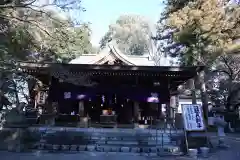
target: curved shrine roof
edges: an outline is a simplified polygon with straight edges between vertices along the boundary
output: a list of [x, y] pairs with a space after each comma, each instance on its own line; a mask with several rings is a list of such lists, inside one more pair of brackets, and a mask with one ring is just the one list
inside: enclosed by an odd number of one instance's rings
[[[101, 50], [99, 54], [85, 54], [69, 62], [71, 64], [104, 64], [109, 61], [113, 63], [114, 63], [115, 60], [119, 60], [126, 65], [141, 66], [155, 66], [155, 62], [151, 59], [150, 55], [148, 55], [136, 56], [123, 54], [118, 48], [116, 43], [115, 42], [111, 42], [102, 50]], [[161, 60], [160, 64], [163, 66], [169, 66], [170, 63], [169, 63], [168, 59], [167, 59], [163, 57]]]

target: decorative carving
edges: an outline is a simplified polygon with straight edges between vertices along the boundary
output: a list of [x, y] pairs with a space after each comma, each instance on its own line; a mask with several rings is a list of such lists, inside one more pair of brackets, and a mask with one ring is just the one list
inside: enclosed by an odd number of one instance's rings
[[108, 61], [108, 65], [114, 65], [114, 61]]
[[102, 64], [109, 65], [124, 65], [122, 61], [120, 60], [109, 60], [104, 63]]
[[100, 54], [96, 55], [96, 60], [93, 62], [91, 63], [95, 64], [99, 64], [116, 65], [135, 65], [134, 63], [130, 61], [130, 59], [126, 56], [116, 47], [118, 45], [114, 42], [112, 42], [108, 44], [108, 48], [103, 49]]
[[85, 86], [89, 87], [97, 85], [97, 83], [96, 83], [91, 80], [89, 75], [85, 74], [81, 75], [77, 75], [73, 73], [68, 71], [68, 69], [66, 69], [66, 67], [61, 66], [56, 68], [52, 68], [51, 75], [52, 77], [53, 75], [53, 77], [65, 82], [75, 84], [73, 85]]

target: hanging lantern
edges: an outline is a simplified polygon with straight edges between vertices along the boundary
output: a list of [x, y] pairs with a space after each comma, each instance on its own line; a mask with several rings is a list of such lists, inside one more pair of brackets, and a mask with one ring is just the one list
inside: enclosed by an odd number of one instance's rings
[[105, 97], [106, 96], [102, 95], [102, 103], [106, 102], [105, 101]]
[[64, 92], [64, 99], [70, 99], [71, 97], [71, 92]]

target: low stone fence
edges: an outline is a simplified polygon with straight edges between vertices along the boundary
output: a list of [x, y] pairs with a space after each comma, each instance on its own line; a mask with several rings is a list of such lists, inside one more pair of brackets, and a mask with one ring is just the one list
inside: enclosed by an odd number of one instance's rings
[[111, 152], [129, 152], [142, 153], [140, 152], [148, 153], [179, 152], [180, 150], [179, 146], [178, 146], [176, 137], [181, 136], [181, 133], [176, 133], [162, 132], [154, 130], [146, 130], [142, 129], [138, 130], [130, 129], [94, 129], [64, 128], [44, 128], [38, 127], [36, 128], [30, 128], [23, 130], [21, 136], [17, 134], [17, 129], [5, 129], [0, 132], [0, 136], [1, 140], [0, 144], [1, 148], [0, 149], [9, 150], [14, 150], [14, 146], [16, 149], [20, 145], [22, 149], [29, 150], [38, 150], [65, 151], [88, 151]]
[[23, 149], [31, 147], [33, 145], [41, 139], [41, 133], [36, 131], [37, 132], [30, 132], [28, 129], [24, 128], [6, 128], [2, 130], [0, 130], [0, 150], [23, 150]]

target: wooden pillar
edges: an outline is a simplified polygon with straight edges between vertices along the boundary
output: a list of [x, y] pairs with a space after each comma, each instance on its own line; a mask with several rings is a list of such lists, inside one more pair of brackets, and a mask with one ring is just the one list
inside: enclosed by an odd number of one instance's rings
[[161, 103], [156, 104], [158, 105], [158, 112], [157, 119], [160, 119], [162, 116], [162, 107]]
[[170, 104], [168, 103], [164, 104], [166, 105], [166, 117], [167, 119], [171, 117], [171, 113]]
[[139, 117], [140, 116], [139, 111], [140, 111], [139, 108], [139, 102], [134, 101], [134, 106], [133, 104], [134, 110], [134, 123], [138, 123]]
[[158, 103], [150, 103], [150, 110], [151, 108], [150, 113], [152, 114], [148, 116], [154, 117], [155, 120], [158, 116], [157, 114], [156, 116], [156, 111], [158, 111]]
[[85, 111], [84, 102], [82, 99], [80, 102], [79, 100], [78, 108], [79, 106], [78, 111], [78, 113], [80, 117], [80, 121], [79, 122], [78, 127], [82, 127], [87, 128], [89, 127], [89, 123], [90, 123], [89, 119], [87, 115], [85, 115]]
[[50, 123], [51, 125], [55, 125], [55, 117], [57, 113], [58, 105], [58, 103], [56, 102], [50, 102], [49, 105], [50, 108], [51, 106], [52, 114], [51, 112], [52, 115], [50, 119]]
[[81, 117], [85, 116], [84, 111], [84, 101], [80, 101], [79, 104], [78, 114], [81, 116], [79, 117]]
[[175, 109], [176, 111], [178, 106], [177, 105], [177, 97], [175, 95], [170, 97], [170, 102], [171, 114], [171, 118], [175, 118]]

